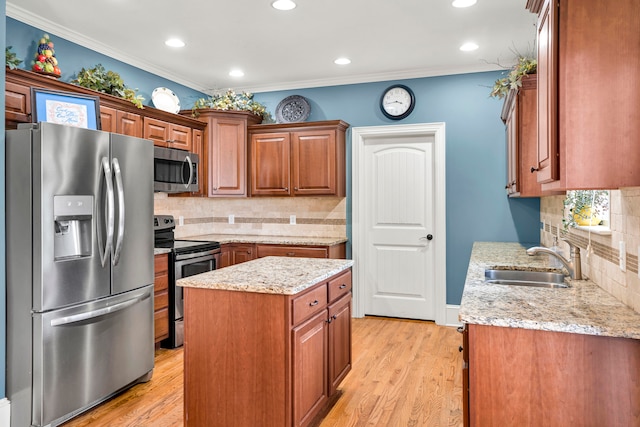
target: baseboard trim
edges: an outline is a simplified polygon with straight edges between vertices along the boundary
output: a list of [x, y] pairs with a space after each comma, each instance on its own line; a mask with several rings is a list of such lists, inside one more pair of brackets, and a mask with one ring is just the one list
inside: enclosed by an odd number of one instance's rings
[[4, 398], [0, 399], [0, 426], [10, 426], [10, 402], [7, 398]]
[[449, 303], [446, 307], [446, 326], [461, 326], [461, 324], [458, 318], [458, 315], [460, 306], [458, 305], [449, 305]]

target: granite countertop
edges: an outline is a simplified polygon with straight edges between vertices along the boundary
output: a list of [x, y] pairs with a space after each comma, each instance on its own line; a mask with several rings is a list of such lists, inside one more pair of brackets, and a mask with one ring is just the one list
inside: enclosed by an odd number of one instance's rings
[[550, 267], [549, 256], [544, 254], [529, 257], [524, 250], [532, 245], [515, 243], [476, 242], [473, 246], [458, 318], [462, 323], [552, 331], [640, 339], [640, 315], [605, 291], [589, 279], [577, 280], [565, 279], [570, 288], [534, 288], [522, 286], [492, 285], [484, 283], [484, 269], [507, 269], [549, 271], [559, 271]]
[[352, 260], [342, 259], [279, 257], [270, 256], [253, 260], [178, 280], [177, 285], [184, 287], [216, 289], [275, 294], [294, 295], [320, 282], [345, 270], [354, 265]]
[[167, 248], [154, 248], [154, 256], [157, 255], [166, 254], [171, 252], [171, 249]]
[[268, 244], [293, 245], [331, 246], [346, 242], [348, 238], [334, 237], [319, 237], [297, 236], [278, 236], [227, 234], [209, 234], [185, 237], [179, 239], [214, 241], [222, 244], [233, 243], [249, 243]]

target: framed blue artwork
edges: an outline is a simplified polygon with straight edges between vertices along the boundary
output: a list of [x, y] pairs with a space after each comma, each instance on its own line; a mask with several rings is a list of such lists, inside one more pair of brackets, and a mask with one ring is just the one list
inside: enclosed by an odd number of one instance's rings
[[32, 114], [32, 122], [48, 122], [95, 130], [101, 130], [100, 120], [99, 97], [89, 95], [58, 91], [40, 88], [32, 87], [31, 92]]

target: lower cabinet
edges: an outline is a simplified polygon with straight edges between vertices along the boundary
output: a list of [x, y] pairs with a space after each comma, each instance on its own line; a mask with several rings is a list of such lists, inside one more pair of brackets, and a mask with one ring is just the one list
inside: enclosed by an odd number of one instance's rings
[[225, 267], [267, 256], [285, 256], [292, 257], [321, 258], [342, 259], [346, 258], [346, 247], [345, 243], [335, 245], [327, 246], [290, 245], [270, 244], [236, 243], [221, 244], [221, 255], [219, 268]]
[[351, 369], [351, 300], [351, 270], [346, 270], [295, 295], [268, 294], [197, 288], [185, 288], [185, 426], [288, 427], [305, 427], [315, 424], [337, 395], [337, 387]]
[[468, 361], [468, 369], [463, 370], [463, 384], [468, 384], [468, 409], [465, 415], [469, 426], [625, 426], [640, 425], [640, 340], [558, 332], [469, 324], [466, 328], [464, 358]]
[[219, 268], [221, 268], [252, 260], [256, 258], [256, 251], [255, 244], [238, 244], [235, 243], [231, 244], [225, 244], [221, 245], [221, 251], [220, 264]]
[[157, 343], [169, 337], [169, 316], [168, 309], [169, 305], [168, 288], [169, 283], [168, 254], [154, 255], [154, 342]]

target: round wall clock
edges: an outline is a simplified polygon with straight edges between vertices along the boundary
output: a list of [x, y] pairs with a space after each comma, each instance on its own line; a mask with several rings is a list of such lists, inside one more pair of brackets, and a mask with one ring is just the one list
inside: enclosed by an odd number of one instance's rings
[[397, 84], [391, 86], [384, 91], [380, 99], [380, 107], [383, 114], [387, 117], [394, 120], [399, 120], [405, 118], [413, 111], [415, 104], [415, 97], [413, 92], [408, 86]]

